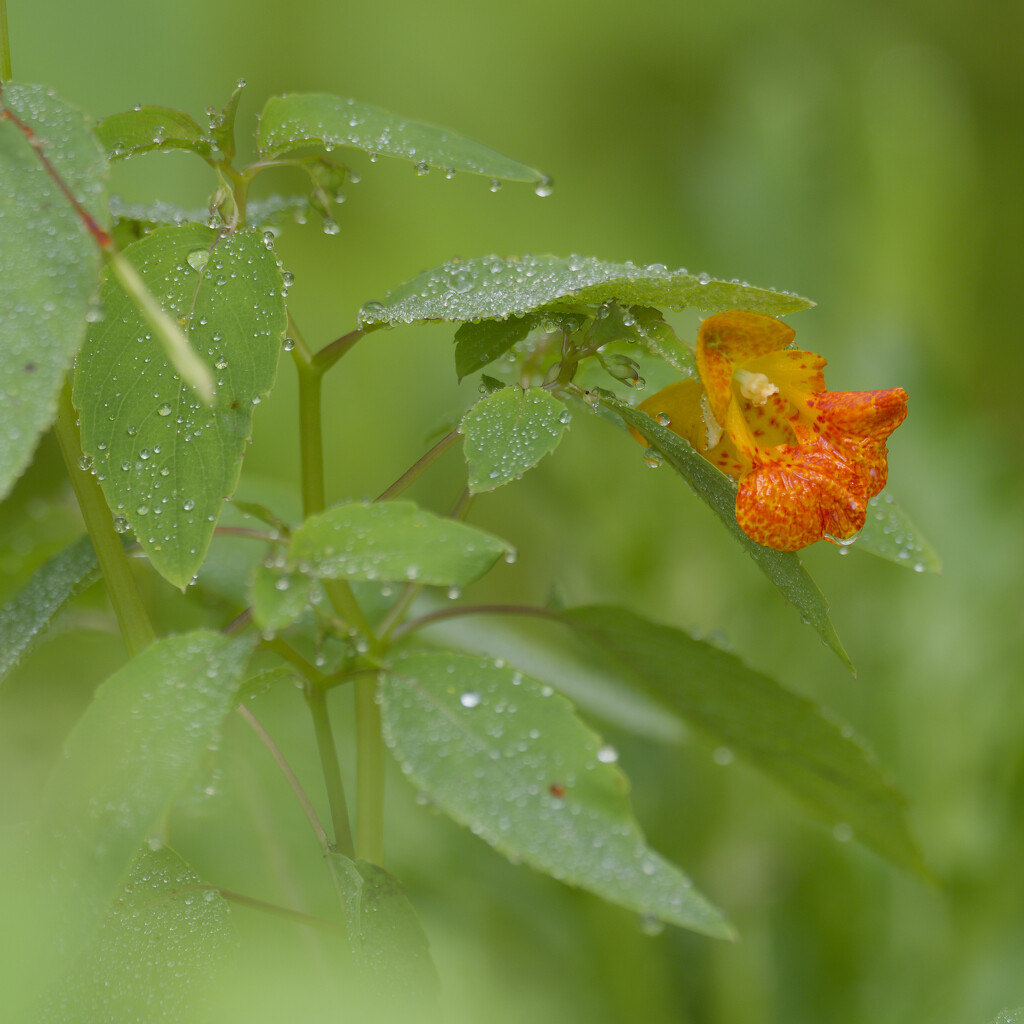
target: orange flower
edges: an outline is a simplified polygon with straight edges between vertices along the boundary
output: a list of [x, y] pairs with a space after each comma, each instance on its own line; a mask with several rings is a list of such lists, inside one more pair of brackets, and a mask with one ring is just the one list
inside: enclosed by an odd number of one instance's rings
[[739, 482], [736, 504], [737, 523], [754, 541], [778, 550], [797, 550], [823, 538], [835, 541], [852, 538], [864, 526], [868, 498], [878, 494], [886, 484], [886, 439], [905, 418], [907, 397], [903, 388], [866, 392], [828, 392], [823, 378], [824, 359], [814, 353], [787, 348], [796, 334], [791, 327], [769, 316], [743, 311], [729, 311], [704, 319], [698, 335], [696, 357], [700, 380], [676, 381], [638, 406], [687, 440], [699, 453]]

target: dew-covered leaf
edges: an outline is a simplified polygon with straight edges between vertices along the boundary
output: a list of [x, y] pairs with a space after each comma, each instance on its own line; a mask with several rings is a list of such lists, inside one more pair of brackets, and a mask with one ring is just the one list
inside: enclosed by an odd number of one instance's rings
[[163, 226], [179, 226], [190, 223], [206, 224], [210, 216], [208, 208], [197, 208], [187, 209], [178, 205], [158, 200], [147, 203], [128, 203], [116, 196], [110, 196], [109, 208], [113, 223], [111, 234], [119, 249], [124, 249], [156, 228]]
[[64, 1024], [69, 1021], [112, 1021], [183, 1022], [193, 1020], [211, 980], [235, 946], [227, 903], [216, 890], [208, 888], [178, 855], [166, 847], [151, 849], [147, 844], [138, 855], [123, 886], [69, 974], [48, 992], [37, 1021]]
[[91, 704], [66, 741], [44, 796], [38, 835], [47, 866], [52, 870], [53, 913], [69, 916], [70, 923], [63, 939], [74, 949], [74, 937], [87, 933], [116, 893], [137, 850], [193, 776], [207, 752], [218, 742], [222, 721], [235, 704], [238, 687], [252, 644], [248, 638], [233, 639], [214, 633], [199, 631], [157, 641], [100, 685]]
[[286, 684], [293, 687], [302, 685], [303, 680], [297, 669], [289, 664], [283, 664], [263, 669], [246, 678], [238, 690], [238, 703], [242, 704], [252, 700], [275, 687]]
[[612, 607], [583, 607], [557, 613], [557, 617], [581, 635], [584, 651], [606, 670], [613, 668], [634, 685], [702, 731], [715, 743], [747, 760], [803, 800], [817, 814], [835, 828], [839, 838], [855, 838], [895, 863], [924, 873], [921, 855], [908, 829], [905, 799], [853, 731], [802, 697], [787, 691], [772, 679], [747, 667], [739, 658], [682, 631], [646, 620], [625, 609]]
[[275, 257], [257, 231], [243, 230], [221, 239], [208, 227], [193, 224], [158, 229], [130, 246], [124, 254], [165, 309], [183, 328], [196, 354], [213, 371], [217, 391], [211, 408], [203, 405], [168, 363], [162, 343], [155, 339], [130, 298], [111, 275], [105, 277], [102, 293], [105, 318], [92, 326], [77, 363], [73, 398], [80, 412], [82, 443], [112, 510], [127, 520], [156, 569], [175, 586], [185, 586], [201, 565], [223, 503], [237, 484], [244, 450], [251, 433], [254, 408], [273, 385], [286, 322], [281, 273]]
[[61, 608], [99, 577], [98, 562], [89, 537], [84, 536], [54, 556], [36, 570], [23, 589], [0, 608], [0, 683], [23, 656], [35, 646], [53, 618]]
[[726, 922], [680, 870], [649, 848], [628, 804], [628, 781], [615, 762], [618, 755], [577, 718], [570, 702], [550, 689], [495, 660], [449, 651], [420, 651], [395, 659], [381, 686], [384, 735], [406, 775], [444, 811], [507, 856], [642, 914], [722, 938], [732, 934]]
[[159, 106], [141, 106], [134, 109], [111, 115], [100, 121], [95, 128], [95, 133], [110, 160], [129, 157], [148, 152], [182, 150], [193, 151], [207, 160], [211, 157], [212, 140], [189, 115], [181, 111]]
[[359, 313], [362, 325], [392, 325], [431, 320], [468, 321], [523, 316], [534, 311], [571, 309], [613, 300], [622, 305], [635, 305], [679, 310], [690, 307], [707, 312], [742, 309], [779, 316], [813, 306], [812, 302], [799, 296], [690, 274], [684, 270], [671, 271], [659, 264], [643, 266], [630, 263], [613, 263], [590, 257], [525, 256], [504, 258], [493, 256], [451, 261], [424, 273], [392, 290], [384, 301], [366, 303]]
[[535, 182], [542, 188], [550, 188], [550, 182], [541, 172], [445, 128], [401, 117], [381, 108], [349, 98], [325, 94], [292, 94], [269, 98], [261, 116], [257, 142], [261, 153], [274, 156], [314, 144], [321, 144], [329, 150], [335, 147], [352, 147], [374, 155], [397, 157], [414, 162], [419, 170], [434, 168], [448, 173], [465, 172], [501, 180]]
[[990, 1024], [1024, 1024], [1024, 1006], [1015, 1010], [1003, 1010]]
[[455, 335], [455, 355], [456, 371], [460, 379], [484, 367], [507, 352], [514, 345], [526, 337], [537, 324], [537, 318], [530, 316], [510, 317], [505, 320], [482, 320], [478, 322], [468, 322], [461, 325]]
[[287, 628], [300, 618], [309, 604], [311, 591], [315, 583], [307, 576], [260, 562], [256, 567], [250, 588], [249, 597], [254, 622], [264, 631], [274, 632]]
[[439, 980], [432, 960], [426, 935], [402, 884], [385, 870], [365, 860], [352, 860], [337, 853], [330, 853], [330, 867], [342, 901], [348, 936], [363, 996], [376, 1013], [390, 1020], [392, 1015], [414, 1011], [417, 1021], [435, 1021], [439, 992]]
[[[0, 498], [4, 497], [30, 460], [39, 436], [53, 421], [64, 376], [85, 336], [86, 322], [99, 288], [100, 251], [81, 218], [41, 159], [42, 154], [79, 204], [97, 220], [104, 220], [107, 164], [84, 115], [63, 103], [44, 87], [6, 83], [0, 94]], [[32, 132], [43, 148], [36, 149], [18, 123]]]
[[524, 389], [517, 385], [484, 396], [469, 409], [461, 421], [460, 429], [464, 436], [464, 452], [469, 468], [469, 489], [472, 494], [494, 489], [517, 479], [557, 447], [571, 417], [566, 405], [547, 391], [537, 388]]
[[[147, 203], [129, 203], [112, 196], [109, 204], [114, 223], [112, 234], [121, 249], [161, 226], [179, 226], [190, 223], [207, 224], [210, 218], [210, 210], [206, 208], [186, 208], [159, 200]], [[246, 206], [246, 225], [253, 228], [281, 230], [290, 224], [304, 223], [313, 207], [309, 196], [289, 195], [272, 195], [262, 199], [250, 199]]]
[[938, 554], [892, 496], [885, 492], [869, 500], [865, 525], [857, 535], [853, 545], [857, 550], [872, 554], [919, 572], [939, 573], [941, 569], [941, 561]]
[[852, 670], [852, 664], [828, 616], [828, 606], [823, 595], [806, 570], [796, 553], [779, 551], [760, 545], [747, 536], [736, 522], [735, 509], [736, 488], [734, 483], [703, 457], [684, 439], [642, 411], [629, 406], [608, 394], [601, 397], [601, 404], [617, 413], [627, 425], [637, 431], [686, 481], [697, 495], [711, 507], [732, 535], [746, 550], [784, 597], [797, 608], [803, 620], [814, 628], [824, 643]]
[[432, 585], [463, 586], [479, 578], [502, 556], [512, 552], [508, 543], [488, 533], [420, 509], [413, 502], [395, 501], [372, 503], [350, 503], [336, 506], [305, 521], [293, 534], [289, 556], [289, 566], [318, 578], [340, 578], [381, 582], [412, 581]]

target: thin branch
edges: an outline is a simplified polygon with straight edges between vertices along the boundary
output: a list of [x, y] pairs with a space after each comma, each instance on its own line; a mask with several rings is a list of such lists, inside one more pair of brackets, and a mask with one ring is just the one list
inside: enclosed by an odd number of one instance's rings
[[280, 749], [248, 708], [240, 704], [236, 709], [264, 745], [278, 766], [303, 809], [316, 835], [317, 840], [325, 856], [331, 851], [331, 845], [328, 836], [307, 794]]
[[462, 435], [456, 427], [439, 441], [375, 499], [377, 501], [389, 500], [402, 492], [418, 478], [424, 471], [446, 451], [456, 443]]
[[328, 370], [352, 348], [366, 333], [364, 329], [358, 328], [332, 342], [319, 351], [312, 359], [312, 366], [318, 373], [322, 374]]
[[221, 633], [230, 636], [238, 635], [248, 627], [252, 620], [252, 607], [247, 607], [238, 615], [221, 629]]
[[391, 640], [396, 641], [402, 637], [430, 625], [449, 619], [479, 614], [496, 615], [506, 614], [541, 617], [557, 622], [557, 614], [547, 609], [537, 606], [502, 604], [486, 604], [443, 608], [408, 621], [396, 627], [391, 634]]
[[214, 886], [197, 886], [193, 888], [218, 892], [225, 900], [243, 905], [311, 927], [326, 931], [339, 933], [345, 936], [346, 932], [343, 927], [331, 921], [265, 901], [232, 890]]

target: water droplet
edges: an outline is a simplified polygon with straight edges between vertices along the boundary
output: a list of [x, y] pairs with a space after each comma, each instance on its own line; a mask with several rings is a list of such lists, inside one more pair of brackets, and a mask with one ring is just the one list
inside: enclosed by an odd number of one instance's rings
[[609, 764], [617, 762], [619, 756], [617, 750], [609, 744], [605, 744], [598, 749], [596, 756], [598, 761], [605, 764]]
[[195, 507], [195, 501], [192, 499], [187, 499], [182, 503], [182, 507], [184, 511], [192, 511]]
[[534, 190], [536, 195], [540, 197], [547, 197], [551, 195], [553, 191], [553, 181], [549, 176], [544, 176], [536, 185]]
[[489, 189], [492, 193], [496, 193], [502, 189], [502, 182], [496, 178], [492, 178], [489, 183]]
[[462, 595], [462, 588], [456, 585], [450, 586], [447, 591], [447, 597], [451, 600], [456, 600]]
[[136, 509], [136, 514], [140, 516], [146, 516], [150, 512], [148, 505], [144, 504], [140, 504]]
[[641, 930], [645, 935], [654, 936], [660, 935], [665, 929], [665, 924], [654, 914], [648, 913], [642, 915], [640, 919], [640, 926]]
[[329, 217], [323, 218], [322, 228], [324, 233], [328, 235], [336, 235], [340, 233], [340, 227], [334, 219]]
[[657, 469], [661, 467], [663, 463], [663, 456], [656, 450], [649, 449], [644, 452], [643, 458], [646, 465], [653, 469]]
[[82, 455], [78, 461], [79, 468], [85, 472], [89, 472], [93, 466], [93, 458], [87, 455]]
[[284, 351], [292, 351], [295, 347], [295, 339], [289, 337], [285, 337], [283, 341], [283, 347]]
[[414, 166], [415, 174], [418, 176], [424, 176], [430, 172], [430, 165], [425, 161], [417, 161]]
[[853, 829], [848, 823], [839, 822], [833, 828], [833, 835], [836, 840], [842, 842], [849, 842], [853, 837]]
[[275, 234], [273, 230], [268, 229], [263, 232], [262, 239], [264, 246], [268, 249], [273, 249], [276, 239]]
[[734, 760], [734, 753], [729, 747], [720, 746], [715, 749], [712, 756], [715, 763], [722, 766], [726, 766], [732, 764]]
[[658, 424], [664, 427], [670, 426], [671, 422], [671, 418], [667, 413], [659, 412], [654, 417]]
[[129, 528], [128, 520], [124, 516], [118, 515], [113, 518], [113, 527], [116, 533], [123, 534], [127, 532]]
[[274, 586], [278, 591], [287, 591], [290, 587], [290, 579], [286, 576], [281, 576], [275, 581]]
[[559, 414], [558, 419], [560, 423], [564, 425], [568, 425], [571, 421], [571, 413], [567, 408]]
[[126, 426], [126, 432], [129, 437], [136, 436], [138, 432], [138, 428], [136, 425], [130, 424]]
[[481, 697], [479, 693], [472, 691], [466, 691], [461, 694], [459, 698], [460, 704], [466, 708], [475, 708], [481, 703]]
[[160, 406], [159, 406], [157, 411], [159, 416], [164, 417], [170, 416], [173, 410], [169, 403], [164, 403]]
[[205, 249], [196, 249], [189, 253], [186, 260], [191, 267], [199, 273], [206, 267], [210, 257], [209, 251]]

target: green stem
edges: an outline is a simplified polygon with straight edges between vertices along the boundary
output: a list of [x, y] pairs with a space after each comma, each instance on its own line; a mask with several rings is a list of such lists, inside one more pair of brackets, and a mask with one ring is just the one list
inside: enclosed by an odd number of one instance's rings
[[355, 717], [357, 733], [357, 785], [356, 850], [357, 856], [378, 865], [383, 863], [383, 821], [385, 764], [381, 725], [381, 713], [377, 699], [377, 676], [360, 678], [355, 681]]
[[388, 500], [403, 492], [410, 485], [445, 452], [457, 442], [462, 435], [457, 428], [447, 434], [393, 483], [380, 494], [375, 500], [380, 501]]
[[[304, 518], [318, 514], [326, 508], [322, 427], [321, 373], [299, 354], [295, 358], [298, 377], [301, 481]], [[292, 354], [299, 353], [298, 343]]]
[[304, 678], [316, 687], [323, 687], [327, 678], [313, 665], [289, 644], [280, 637], [275, 636], [261, 642], [261, 646], [268, 650], [272, 650], [295, 667]]
[[321, 581], [327, 596], [336, 614], [347, 626], [360, 634], [368, 641], [369, 649], [377, 649], [377, 640], [373, 628], [366, 617], [348, 581], [343, 579]]
[[9, 81], [13, 78], [11, 61], [6, 0], [0, 0], [0, 84]]
[[77, 414], [72, 403], [70, 386], [66, 381], [61, 393], [55, 431], [87, 530], [91, 538], [128, 653], [132, 658], [150, 645], [156, 637], [144, 607], [130, 563], [119, 536], [114, 529], [112, 515], [96, 479], [91, 472], [80, 467], [82, 453], [77, 422]]
[[346, 798], [339, 766], [338, 756], [327, 708], [325, 689], [309, 684], [306, 691], [307, 702], [312, 716], [317, 744], [326, 787], [335, 838], [335, 848], [341, 853], [350, 858], [354, 856], [354, 846]]

